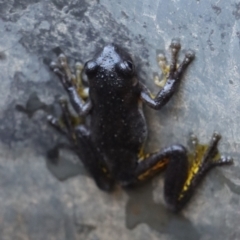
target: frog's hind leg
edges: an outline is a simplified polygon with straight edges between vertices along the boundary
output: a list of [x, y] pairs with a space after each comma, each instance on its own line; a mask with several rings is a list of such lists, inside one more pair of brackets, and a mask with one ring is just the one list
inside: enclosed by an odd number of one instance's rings
[[140, 161], [137, 168], [136, 173], [139, 182], [140, 182], [152, 176], [156, 173], [160, 171], [164, 168], [166, 168], [164, 187], [164, 196], [167, 204], [171, 210], [176, 211], [180, 211], [185, 205], [191, 197], [196, 187], [201, 181], [207, 172], [214, 167], [224, 165], [230, 164], [234, 161], [228, 157], [220, 157], [218, 153], [217, 146], [220, 139], [220, 134], [214, 133], [210, 143], [208, 147], [203, 156], [201, 154], [192, 161], [194, 162], [190, 162], [186, 149], [180, 145], [174, 145], [170, 147], [166, 148], [159, 152], [151, 155], [144, 160]]
[[136, 175], [139, 182], [145, 181], [153, 176], [157, 173], [165, 169], [166, 169], [165, 177], [164, 190], [165, 199], [168, 204], [174, 202], [173, 205], [175, 206], [179, 205], [177, 201], [178, 197], [182, 191], [185, 182], [187, 178], [189, 166], [186, 149], [181, 145], [171, 145], [173, 146], [167, 147], [156, 153], [152, 154], [146, 155], [146, 158], [140, 161], [136, 170]]
[[108, 191], [108, 192], [113, 190], [115, 183], [109, 172], [109, 171], [106, 165], [103, 160], [103, 158], [94, 145], [91, 140], [85, 127], [83, 126], [78, 126], [75, 130], [76, 135], [77, 147], [75, 151], [81, 160], [88, 171], [94, 179], [97, 185], [100, 189], [104, 191]]
[[72, 116], [68, 108], [67, 102], [64, 100], [60, 100], [60, 104], [62, 111], [62, 115], [61, 119], [57, 119], [52, 116], [48, 116], [48, 120], [51, 126], [53, 126], [57, 131], [66, 136], [69, 140], [71, 144], [73, 150], [78, 156], [82, 162], [85, 167], [94, 179], [98, 187], [102, 190], [107, 191], [111, 191], [114, 186], [114, 182], [109, 173], [107, 168], [104, 163], [101, 156], [93, 144], [90, 138], [89, 132], [86, 127], [82, 124], [76, 124], [77, 122], [74, 116]]
[[184, 184], [182, 192], [178, 198], [179, 204], [179, 210], [183, 207], [191, 197], [193, 192], [198, 184], [202, 181], [205, 175], [212, 169], [217, 166], [229, 165], [233, 164], [233, 159], [228, 156], [220, 156], [218, 149], [218, 144], [221, 138], [221, 135], [215, 132], [212, 136], [211, 140], [208, 146], [204, 145], [196, 144], [195, 147], [195, 151], [193, 155], [189, 155], [190, 161], [190, 165], [187, 178]]

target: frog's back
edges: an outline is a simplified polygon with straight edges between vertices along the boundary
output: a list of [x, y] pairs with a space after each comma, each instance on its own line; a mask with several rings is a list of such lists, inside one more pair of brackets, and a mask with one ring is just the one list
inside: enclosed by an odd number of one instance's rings
[[114, 99], [112, 99], [108, 94], [107, 97], [95, 102], [93, 100], [93, 105], [91, 115], [91, 140], [97, 148], [108, 168], [116, 180], [117, 180], [124, 184], [123, 180], [129, 181], [132, 177], [132, 172], [135, 168], [138, 160], [138, 155], [146, 138], [147, 132], [144, 115], [142, 114], [142, 110], [139, 106], [139, 100], [137, 92], [130, 91], [124, 98], [120, 94], [117, 98], [115, 93], [113, 91]]
[[102, 51], [97, 54], [96, 57], [89, 61], [85, 65], [85, 73], [87, 74], [89, 82], [90, 96], [90, 100], [92, 105], [91, 116], [91, 124], [90, 129], [91, 133], [91, 137], [95, 145], [102, 150], [102, 152], [106, 153], [108, 149], [126, 149], [135, 153], [141, 148], [146, 136], [146, 131], [145, 120], [143, 116], [141, 107], [139, 107], [140, 89], [137, 78], [133, 61], [128, 53], [115, 45], [110, 44], [104, 47]]
[[92, 101], [93, 106], [91, 116], [91, 137], [94, 143], [101, 147], [106, 151], [106, 148], [117, 149], [124, 148], [134, 152], [139, 151], [146, 137], [147, 133], [144, 115], [143, 115], [141, 106], [139, 106], [139, 93], [134, 89], [132, 89], [127, 91], [124, 95], [113, 91], [109, 93], [104, 94], [98, 99]]

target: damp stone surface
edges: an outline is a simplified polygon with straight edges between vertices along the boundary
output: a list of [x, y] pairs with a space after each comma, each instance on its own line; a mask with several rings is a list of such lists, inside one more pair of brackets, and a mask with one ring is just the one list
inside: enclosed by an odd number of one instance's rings
[[[196, 0], [192, 1], [134, 0], [130, 1], [90, 0], [36, 0], [8, 1], [0, 0], [0, 187], [0, 235], [2, 240], [24, 239], [75, 240], [79, 239], [90, 240], [143, 240], [147, 239], [176, 240], [240, 239], [239, 224], [240, 220], [239, 199], [240, 190], [239, 165], [240, 149], [240, 94], [240, 1], [211, 1]], [[61, 96], [66, 96], [56, 76], [50, 71], [49, 64], [61, 53], [66, 53], [72, 67], [77, 60], [83, 63], [92, 58], [93, 54], [106, 44], [113, 42], [127, 49], [132, 55], [137, 66], [140, 78], [155, 94], [158, 90], [153, 81], [153, 76], [161, 74], [156, 61], [157, 54], [165, 53], [169, 56], [169, 45], [172, 38], [179, 38], [182, 45], [180, 60], [188, 48], [195, 50], [196, 57], [186, 73], [178, 92], [164, 108], [157, 112], [145, 107], [149, 133], [146, 149], [151, 152], [174, 143], [180, 143], [188, 147], [189, 137], [193, 132], [204, 144], [209, 141], [213, 132], [218, 130], [223, 136], [219, 149], [223, 154], [232, 156], [235, 161], [233, 166], [214, 169], [205, 179], [186, 208], [179, 214], [173, 214], [166, 209], [162, 195], [163, 183], [163, 173], [140, 187], [125, 191], [118, 187], [111, 195], [100, 191], [84, 169], [78, 159], [71, 151], [63, 150], [57, 153], [54, 148], [66, 140], [48, 126], [46, 119], [49, 113], [59, 113], [55, 101]], [[57, 172], [58, 179], [49, 170]], [[55, 164], [55, 159], [59, 159], [60, 165]], [[50, 157], [52, 162], [46, 162]]]

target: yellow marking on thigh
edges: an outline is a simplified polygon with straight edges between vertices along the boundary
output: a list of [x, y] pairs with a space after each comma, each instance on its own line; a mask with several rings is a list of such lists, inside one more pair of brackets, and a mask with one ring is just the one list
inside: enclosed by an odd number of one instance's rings
[[154, 166], [138, 176], [138, 178], [141, 182], [141, 180], [145, 180], [147, 178], [151, 176], [158, 171], [163, 169], [168, 164], [169, 160], [170, 159], [165, 158], [167, 159], [164, 159], [155, 164]]

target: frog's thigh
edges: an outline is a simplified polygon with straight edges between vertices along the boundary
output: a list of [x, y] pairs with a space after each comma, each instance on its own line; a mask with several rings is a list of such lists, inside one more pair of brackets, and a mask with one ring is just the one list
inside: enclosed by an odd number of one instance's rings
[[151, 155], [145, 159], [139, 162], [136, 173], [137, 173], [137, 177], [140, 182], [152, 176], [163, 169], [166, 168], [164, 188], [164, 193], [167, 204], [171, 207], [175, 208], [178, 204], [178, 199], [181, 194], [188, 175], [188, 171], [189, 165], [188, 161], [187, 152], [183, 146], [179, 145], [172, 145], [172, 146], [165, 148], [158, 152]]
[[75, 131], [76, 131], [76, 148], [75, 150], [77, 154], [86, 168], [92, 176], [94, 179], [98, 187], [102, 190], [106, 191], [110, 191], [113, 189], [114, 183], [113, 179], [110, 176], [106, 167], [103, 163], [102, 157], [101, 156], [90, 139], [87, 129], [82, 125], [78, 127], [77, 127]]

